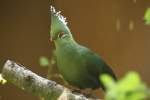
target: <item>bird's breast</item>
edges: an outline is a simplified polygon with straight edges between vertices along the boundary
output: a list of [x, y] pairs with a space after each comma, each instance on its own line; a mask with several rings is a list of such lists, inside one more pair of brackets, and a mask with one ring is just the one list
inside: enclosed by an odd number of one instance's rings
[[70, 50], [67, 46], [67, 50], [66, 48], [62, 48], [61, 50], [56, 51], [57, 53], [57, 62], [59, 71], [65, 76], [68, 76], [68, 75], [65, 74], [71, 74], [69, 76], [72, 75], [73, 77], [73, 74], [79, 73], [78, 66], [79, 66], [78, 63], [81, 63], [80, 59], [78, 58], [80, 58], [78, 53], [77, 52], [77, 51], [72, 48]]
[[[85, 75], [87, 72], [84, 65], [83, 58], [82, 60], [80, 53], [75, 49], [77, 48], [73, 48], [68, 47], [64, 48], [61, 48], [61, 50], [56, 50], [57, 54], [57, 63], [59, 71], [62, 75], [67, 81], [80, 81], [79, 78], [80, 80], [81, 76], [83, 76], [83, 72]], [[74, 82], [72, 83], [77, 83], [75, 82]]]

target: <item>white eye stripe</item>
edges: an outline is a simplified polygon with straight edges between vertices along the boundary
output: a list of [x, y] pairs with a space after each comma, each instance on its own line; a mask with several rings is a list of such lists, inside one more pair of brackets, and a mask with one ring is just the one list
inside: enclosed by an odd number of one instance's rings
[[63, 38], [67, 36], [67, 34], [63, 34], [61, 38]]
[[63, 38], [67, 36], [67, 34], [60, 34], [59, 33], [58, 38]]
[[59, 33], [58, 36], [58, 38], [61, 38], [63, 35], [63, 33]]
[[57, 38], [61, 38], [60, 34], [58, 34]]

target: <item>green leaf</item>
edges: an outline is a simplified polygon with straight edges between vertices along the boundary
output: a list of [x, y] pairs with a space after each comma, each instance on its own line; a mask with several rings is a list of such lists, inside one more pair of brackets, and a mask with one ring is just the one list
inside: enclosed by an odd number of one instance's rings
[[49, 65], [49, 61], [48, 58], [47, 58], [43, 56], [41, 58], [40, 56], [39, 62], [41, 66], [45, 67]]
[[147, 8], [147, 9], [144, 16], [145, 24], [146, 24], [150, 25], [150, 8]]
[[113, 79], [111, 79], [113, 78], [106, 74], [102, 74], [104, 75], [100, 76], [100, 80], [104, 83], [105, 87], [110, 88], [108, 87], [113, 87], [115, 84]]
[[[125, 79], [120, 80], [118, 83], [120, 87], [119, 88], [127, 91], [135, 88], [140, 84], [140, 78], [138, 74], [139, 73], [134, 72], [130, 72], [123, 78]], [[125, 88], [125, 86], [126, 86], [126, 87]]]
[[2, 76], [2, 74], [0, 74], [0, 84], [6, 84], [7, 83], [7, 79], [6, 81]]
[[105, 100], [144, 100], [150, 96], [150, 93], [148, 88], [140, 78], [139, 74], [136, 72], [129, 72], [129, 74], [128, 72], [126, 76], [125, 74], [125, 77], [121, 79], [116, 82], [113, 81], [115, 80], [112, 80], [110, 76], [106, 75], [103, 75], [101, 78], [101, 79], [104, 84], [106, 88]]

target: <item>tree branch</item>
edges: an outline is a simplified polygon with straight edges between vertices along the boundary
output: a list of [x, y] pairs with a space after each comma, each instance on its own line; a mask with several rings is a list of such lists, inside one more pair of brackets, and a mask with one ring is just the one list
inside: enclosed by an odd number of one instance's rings
[[81, 94], [77, 94], [73, 93], [66, 88], [60, 85], [55, 82], [44, 78], [39, 76], [26, 68], [22, 65], [9, 60], [5, 63], [5, 64], [2, 71], [2, 76], [9, 82], [13, 84], [21, 89], [25, 91], [27, 91], [37, 96], [42, 97], [47, 99], [45, 100], [58, 100], [56, 99], [63, 100], [89, 100], [89, 99], [85, 97], [85, 96]]

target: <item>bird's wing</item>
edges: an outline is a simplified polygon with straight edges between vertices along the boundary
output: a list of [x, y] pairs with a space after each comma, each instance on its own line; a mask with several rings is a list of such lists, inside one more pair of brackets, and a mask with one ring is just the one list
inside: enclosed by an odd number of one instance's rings
[[99, 78], [100, 75], [104, 73], [108, 74], [114, 78], [115, 80], [116, 78], [116, 77], [114, 73], [110, 67], [105, 63], [105, 61], [96, 54], [87, 48], [84, 49], [82, 54], [84, 54], [82, 56], [84, 57], [84, 61], [87, 63], [85, 63], [88, 71], [91, 75], [93, 75], [97, 78]]

